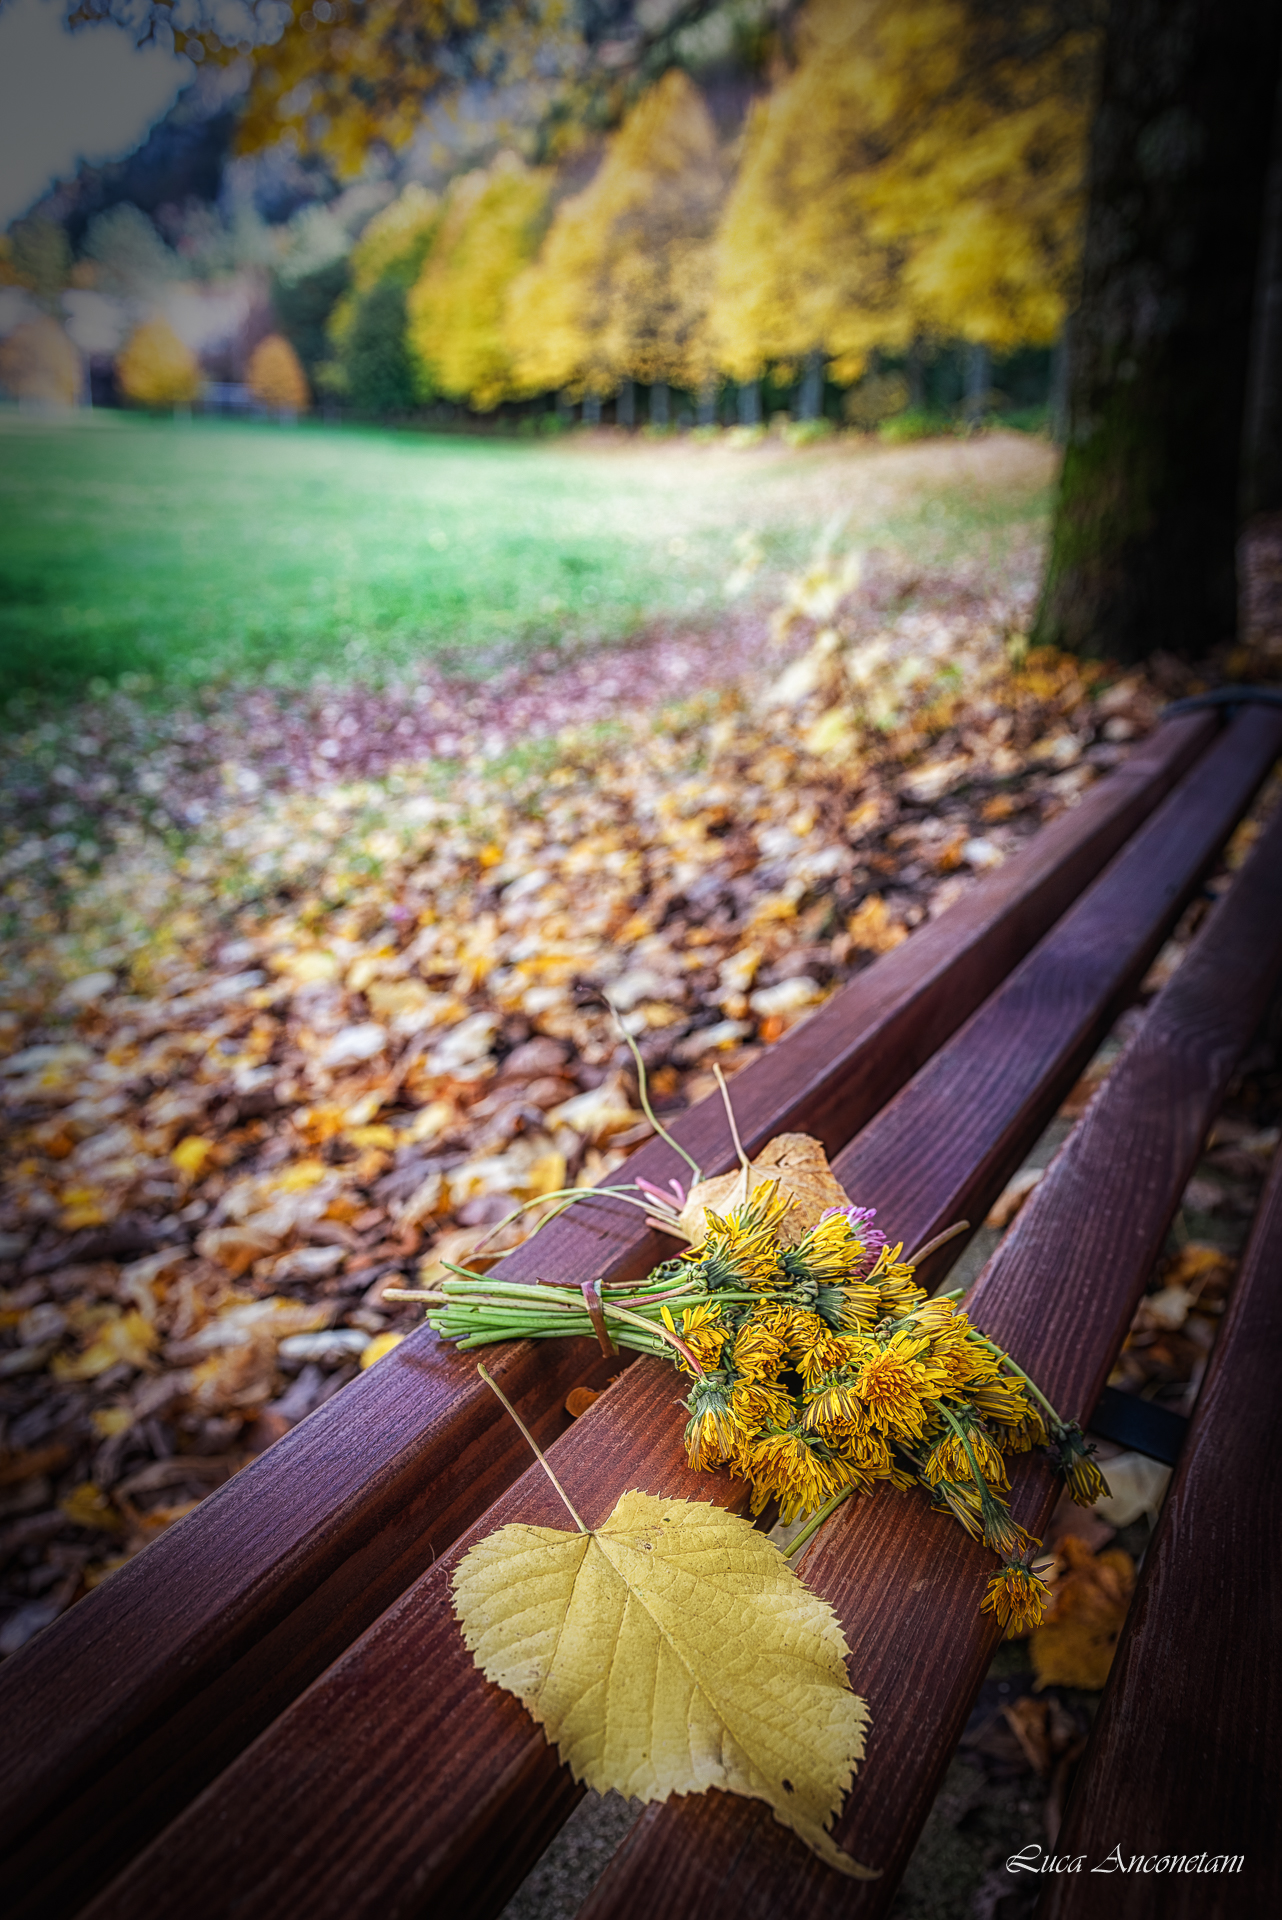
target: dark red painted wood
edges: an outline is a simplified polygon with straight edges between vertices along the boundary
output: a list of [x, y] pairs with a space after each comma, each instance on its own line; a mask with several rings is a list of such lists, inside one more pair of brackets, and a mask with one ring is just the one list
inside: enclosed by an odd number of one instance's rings
[[[666, 1920], [703, 1920], [723, 1914], [763, 1920], [787, 1912], [821, 1920], [884, 1915], [992, 1656], [998, 1629], [977, 1608], [994, 1561], [947, 1518], [930, 1514], [920, 1501], [879, 1496], [841, 1509], [803, 1557], [802, 1577], [835, 1606], [850, 1642], [852, 1682], [869, 1700], [873, 1724], [867, 1761], [834, 1830], [841, 1844], [884, 1874], [882, 1881], [851, 1888], [747, 1803], [716, 1794], [647, 1810], [601, 1880], [579, 1920], [663, 1913]], [[1282, 819], [1277, 815], [1250, 860], [985, 1270], [967, 1303], [975, 1321], [1029, 1369], [1065, 1417], [1086, 1418], [1118, 1350], [1229, 1077], [1249, 1042], [1282, 968]], [[1035, 1534], [1043, 1529], [1059, 1487], [1041, 1458], [1030, 1458], [1012, 1474], [1014, 1513]], [[1243, 1661], [1266, 1658], [1267, 1629], [1255, 1619], [1241, 1629], [1260, 1650]], [[1221, 1585], [1208, 1563], [1208, 1592]]]
[[[143, 1915], [166, 1889], [190, 1920], [234, 1911], [243, 1920], [280, 1912], [287, 1885], [299, 1911], [387, 1917], [432, 1912], [493, 1912], [556, 1816], [563, 1817], [574, 1795], [531, 1722], [469, 1665], [449, 1609], [448, 1583], [454, 1561], [476, 1535], [513, 1518], [545, 1518], [545, 1494], [529, 1474], [479, 1524], [92, 1905], [94, 1920]], [[939, 1129], [937, 1084], [927, 1071], [919, 1126], [911, 1126], [912, 1084], [850, 1151], [872, 1155], [884, 1120], [908, 1146], [903, 1164], [885, 1169], [895, 1197], [886, 1217], [916, 1242], [978, 1178], [999, 1180], [998, 1159], [1012, 1140], [1022, 1151], [1041, 1123], [1040, 1077], [1032, 1061], [1060, 1072], [1068, 1030], [1075, 1048], [1157, 942], [1282, 742], [1282, 720], [1253, 715], [1236, 725], [1160, 810], [1137, 864], [1122, 858], [1093, 891], [1091, 916], [1075, 922], [1066, 945], [1044, 942], [1044, 993], [1026, 981], [1013, 1005], [1020, 1015], [1011, 1103], [972, 1101], [968, 1121]], [[680, 1458], [679, 1384], [661, 1363], [640, 1361], [552, 1451], [557, 1469], [591, 1523], [631, 1484], [679, 1492], [692, 1485]], [[989, 1029], [973, 1022], [971, 1040], [953, 1042], [953, 1112], [961, 1114], [973, 1076], [988, 1072]], [[735, 1498], [733, 1485], [706, 1475], [692, 1482], [704, 1497]], [[1073, 984], [1088, 955], [1100, 951], [1109, 959], [1089, 973], [1085, 999]], [[915, 1502], [886, 1502], [882, 1510], [916, 1513]], [[363, 1835], [355, 1855], [343, 1836]]]
[[[520, 1470], [521, 1448], [467, 1361], [421, 1331], [279, 1443], [0, 1671], [0, 1711], [31, 1731], [20, 1750], [0, 1751], [0, 1830], [6, 1835], [14, 1886], [54, 1862], [65, 1891], [89, 1887], [173, 1813], [351, 1641]], [[976, 1006], [1150, 812], [1214, 736], [1214, 721], [1198, 715], [1169, 724], [1117, 771], [950, 912], [865, 973], [736, 1081], [736, 1109], [750, 1149], [789, 1127], [814, 1131], [835, 1150]], [[549, 1270], [568, 1279], [641, 1275], [668, 1249], [631, 1208], [595, 1202], [558, 1220], [512, 1262], [514, 1278]], [[558, 1429], [566, 1389], [591, 1377], [588, 1350], [556, 1347], [503, 1351], [506, 1387], [543, 1438]], [[675, 1128], [709, 1172], [730, 1165], [730, 1144], [719, 1102], [705, 1102]], [[685, 1167], [661, 1141], [634, 1155], [628, 1171], [661, 1182]]]
[[[1282, 1569], [1278, 1545], [1282, 1531], [1282, 1232], [1282, 1154], [1277, 1155], [1157, 1531], [1145, 1555], [1141, 1578], [1054, 1854], [1084, 1860], [1083, 1873], [1048, 1880], [1037, 1920], [1215, 1920], [1282, 1913], [1282, 1849], [1276, 1792], [1282, 1775]], [[1242, 1867], [1227, 1873], [1117, 1871], [1115, 1847], [1125, 1861], [1238, 1857]]]

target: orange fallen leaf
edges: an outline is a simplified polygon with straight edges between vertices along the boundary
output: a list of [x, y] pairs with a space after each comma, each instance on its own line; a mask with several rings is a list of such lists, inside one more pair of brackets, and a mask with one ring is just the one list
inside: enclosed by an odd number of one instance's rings
[[1059, 1545], [1060, 1569], [1052, 1583], [1052, 1601], [1042, 1625], [1031, 1633], [1029, 1644], [1038, 1689], [1054, 1684], [1091, 1690], [1104, 1687], [1135, 1583], [1135, 1567], [1130, 1555], [1115, 1547], [1094, 1555], [1076, 1536], [1066, 1535]]

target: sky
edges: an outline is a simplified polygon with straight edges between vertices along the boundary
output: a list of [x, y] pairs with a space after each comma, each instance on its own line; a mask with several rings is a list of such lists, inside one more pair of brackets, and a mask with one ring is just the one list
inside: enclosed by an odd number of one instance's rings
[[62, 24], [64, 9], [59, 0], [7, 0], [0, 11], [0, 229], [25, 210], [55, 179], [71, 174], [80, 158], [99, 163], [128, 154], [193, 76], [194, 68], [188, 60], [156, 48], [136, 49], [130, 34], [111, 25], [90, 26], [69, 34]]

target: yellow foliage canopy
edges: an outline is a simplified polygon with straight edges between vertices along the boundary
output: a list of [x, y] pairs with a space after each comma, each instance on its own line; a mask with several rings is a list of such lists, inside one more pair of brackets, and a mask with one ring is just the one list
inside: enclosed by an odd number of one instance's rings
[[275, 410], [294, 412], [308, 407], [310, 394], [304, 371], [290, 342], [281, 334], [266, 336], [255, 348], [248, 366], [248, 384], [253, 395], [262, 405]]
[[803, 1587], [779, 1551], [747, 1522], [708, 1505], [625, 1492], [604, 1525], [588, 1533], [512, 1524], [481, 1540], [460, 1563], [452, 1589], [466, 1644], [486, 1677], [517, 1696], [545, 1731], [578, 1781], [647, 1801], [716, 1788], [762, 1800], [826, 1862], [851, 1877], [873, 1877], [836, 1846], [827, 1830], [863, 1754], [867, 1713], [846, 1677], [846, 1643], [831, 1607]]
[[388, 270], [425, 243], [434, 231], [440, 212], [440, 198], [418, 182], [410, 181], [393, 201], [373, 217], [362, 230], [350, 257], [351, 285], [357, 296], [368, 292]]
[[399, 269], [408, 280], [427, 250], [440, 215], [440, 198], [416, 181], [410, 181], [399, 196], [367, 223], [353, 248], [350, 260], [351, 285], [335, 305], [326, 326], [327, 338], [340, 356], [350, 341], [360, 303], [386, 273]]
[[609, 145], [605, 159], [589, 186], [560, 205], [538, 260], [513, 287], [508, 313], [508, 334], [519, 375], [530, 389], [558, 387], [607, 394], [628, 378], [696, 386], [713, 370], [705, 324], [712, 291], [712, 237], [727, 182], [716, 133], [700, 93], [682, 72], [673, 69], [640, 100]]
[[527, 82], [579, 43], [563, 0], [384, 0], [368, 0], [355, 16], [349, 6], [333, 4], [323, 20], [310, 9], [289, 16], [279, 39], [259, 44], [250, 56], [251, 85], [237, 133], [239, 150], [252, 152], [275, 144], [286, 131], [323, 152], [341, 176], [357, 175], [373, 142], [403, 147], [419, 125], [425, 100], [457, 86], [460, 71], [485, 76], [491, 83]]
[[1055, 33], [1034, 4], [1009, 10], [994, 41], [991, 12], [963, 0], [815, 0], [804, 22], [804, 52], [796, 73], [756, 110], [719, 240], [714, 328], [723, 364], [740, 378], [752, 377], [767, 360], [793, 360], [818, 347], [835, 360], [838, 379], [858, 377], [872, 349], [903, 350], [916, 334], [959, 335], [998, 348], [1055, 337], [1076, 259], [1092, 43], [1088, 35]]
[[437, 390], [487, 412], [521, 385], [513, 366], [502, 322], [509, 286], [534, 253], [540, 235], [551, 184], [547, 172], [528, 169], [516, 155], [500, 154], [488, 169], [477, 169], [452, 182], [431, 249], [407, 301], [409, 343]]
[[135, 330], [117, 359], [116, 372], [122, 390], [128, 398], [141, 405], [161, 407], [189, 404], [199, 392], [201, 383], [200, 372], [195, 356], [164, 319], [156, 318], [144, 323]]

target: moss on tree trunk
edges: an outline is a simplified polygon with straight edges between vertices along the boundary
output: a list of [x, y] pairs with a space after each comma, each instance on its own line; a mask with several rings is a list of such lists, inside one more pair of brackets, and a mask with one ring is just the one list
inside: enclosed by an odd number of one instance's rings
[[1067, 439], [1045, 583], [1034, 638], [1078, 652], [1135, 660], [1158, 648], [1192, 659], [1231, 636], [1237, 615], [1235, 565], [1247, 362], [1282, 20], [1276, 0], [1111, 0], [1093, 133], [1081, 300], [1072, 322]]

